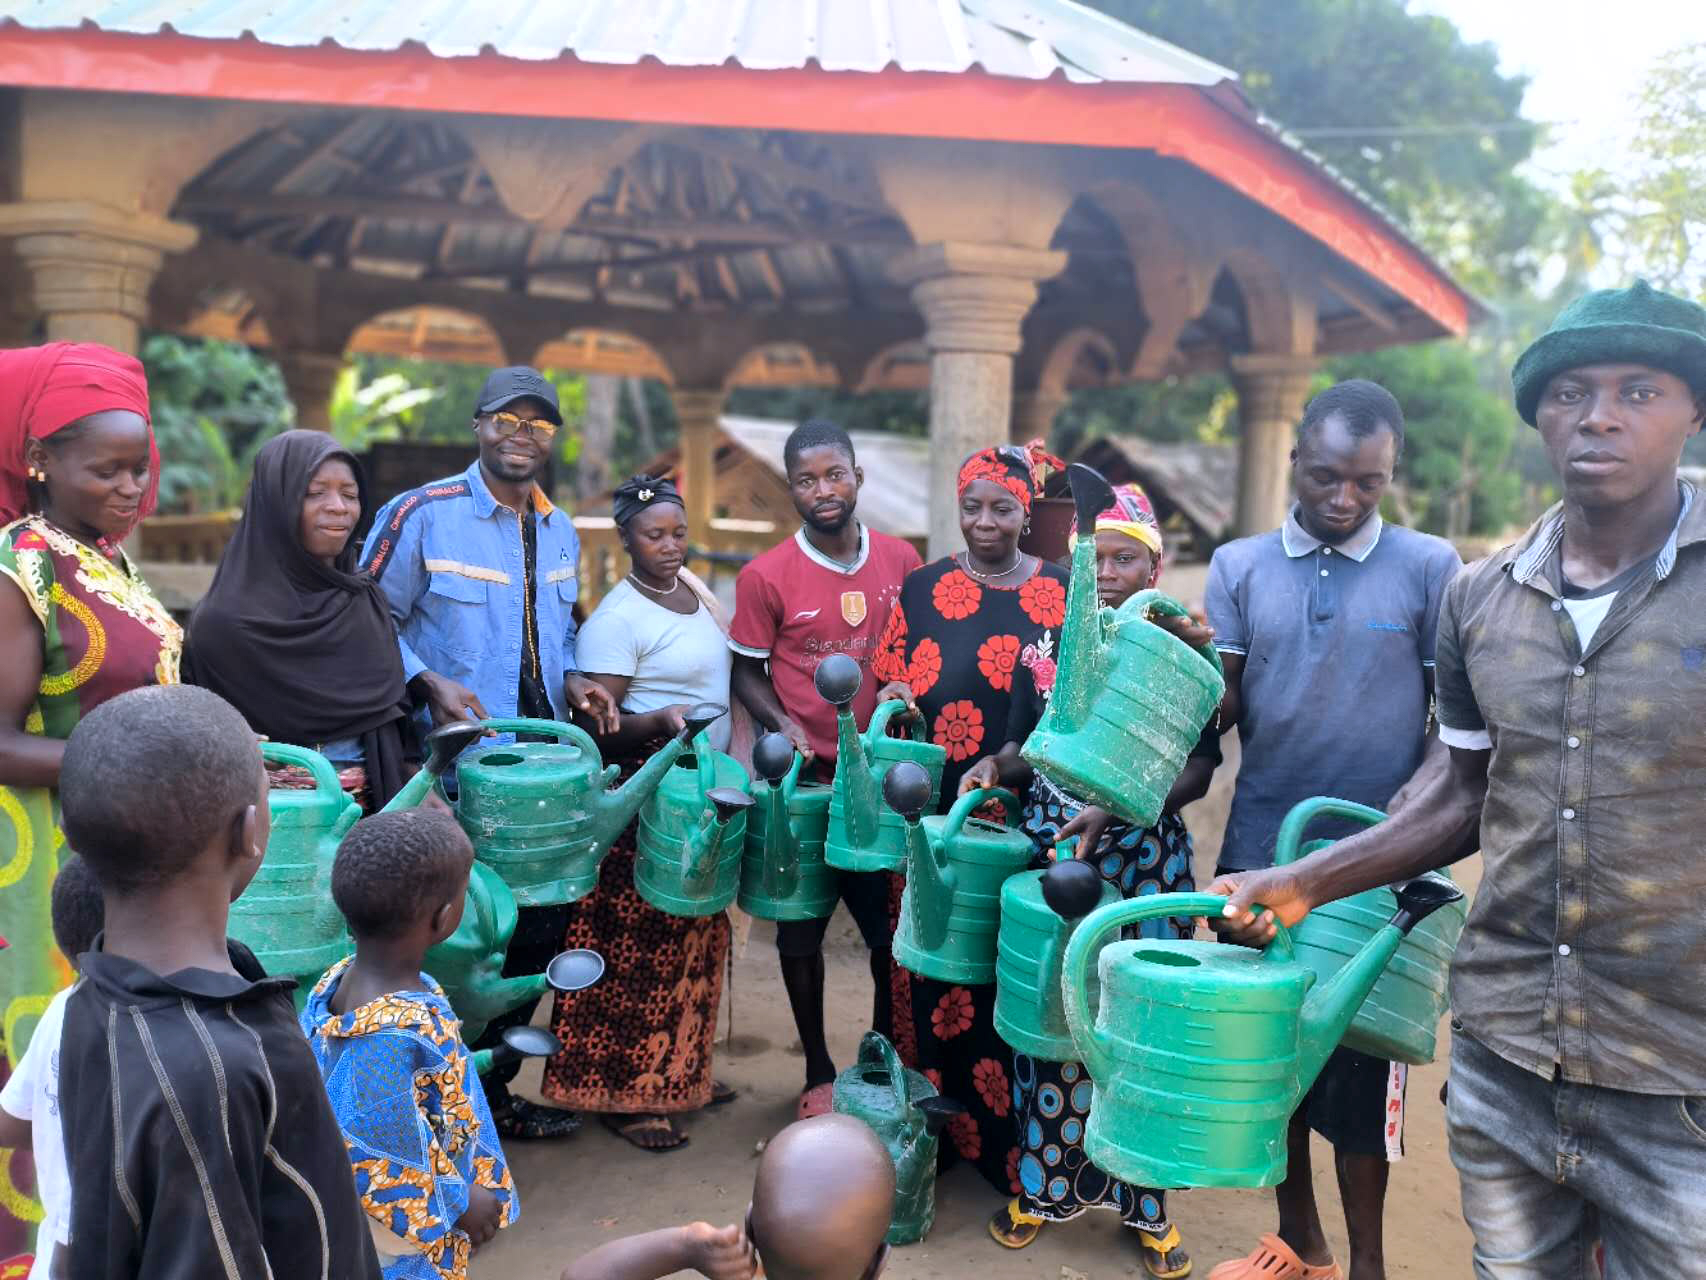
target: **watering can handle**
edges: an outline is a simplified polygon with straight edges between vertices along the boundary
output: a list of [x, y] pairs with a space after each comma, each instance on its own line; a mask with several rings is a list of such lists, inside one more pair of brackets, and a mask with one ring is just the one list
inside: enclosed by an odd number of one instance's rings
[[[1111, 1064], [1096, 1031], [1088, 999], [1088, 967], [1100, 938], [1111, 930], [1152, 918], [1178, 916], [1216, 916], [1222, 913], [1228, 899], [1221, 895], [1201, 892], [1147, 895], [1102, 905], [1081, 920], [1067, 942], [1061, 976], [1061, 998], [1074, 1045], [1096, 1080], [1104, 1079]], [[1263, 954], [1277, 961], [1290, 961], [1295, 958], [1290, 933], [1284, 925], [1276, 922], [1276, 935]]]
[[[1157, 590], [1151, 588], [1138, 593], [1121, 606], [1119, 613], [1128, 613], [1147, 618], [1152, 614], [1174, 617], [1190, 617], [1189, 611], [1178, 601]], [[1195, 652], [1211, 665], [1217, 674], [1224, 675], [1222, 662], [1218, 650], [1209, 642], [1194, 648]]]
[[281, 742], [263, 741], [259, 745], [263, 759], [303, 768], [313, 777], [316, 792], [337, 796], [343, 795], [337, 772], [325, 756], [315, 750]]
[[1359, 822], [1367, 826], [1374, 826], [1385, 820], [1387, 815], [1381, 810], [1354, 802], [1328, 797], [1313, 797], [1302, 801], [1292, 807], [1282, 822], [1276, 840], [1274, 866], [1284, 866], [1300, 858], [1303, 834], [1311, 823], [1322, 817], [1339, 817]]
[[867, 1031], [861, 1041], [858, 1054], [858, 1063], [874, 1065], [880, 1063], [889, 1076], [896, 1100], [897, 1114], [904, 1119], [911, 1111], [910, 1090], [904, 1066], [892, 1044], [886, 1037], [875, 1031]]
[[[886, 735], [889, 722], [894, 716], [906, 710], [906, 703], [898, 699], [892, 699], [881, 704], [874, 709], [865, 733], [867, 749], [871, 748]], [[922, 714], [911, 720], [910, 733], [913, 740], [921, 742], [925, 740]]]
[[940, 839], [943, 844], [959, 834], [965, 822], [979, 809], [991, 801], [999, 802], [1004, 810], [1009, 827], [1016, 827], [1022, 816], [1022, 806], [1018, 797], [1011, 791], [997, 788], [972, 790], [959, 797], [949, 811], [941, 831]]
[[521, 718], [494, 718], [482, 722], [484, 727], [495, 732], [548, 734], [575, 746], [588, 755], [597, 766], [603, 763], [597, 746], [590, 734], [574, 725], [558, 721]]

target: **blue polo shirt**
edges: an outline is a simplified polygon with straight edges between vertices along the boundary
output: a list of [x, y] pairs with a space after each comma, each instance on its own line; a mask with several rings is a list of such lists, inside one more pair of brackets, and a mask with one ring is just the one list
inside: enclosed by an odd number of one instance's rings
[[[427, 669], [471, 688], [492, 717], [516, 717], [523, 647], [537, 634], [539, 670], [556, 719], [567, 720], [563, 686], [565, 673], [576, 670], [572, 609], [578, 593], [578, 538], [570, 518], [535, 488], [531, 513], [524, 515], [498, 503], [485, 483], [477, 461], [462, 474], [403, 493], [380, 510], [362, 551], [362, 564], [377, 577], [395, 619], [406, 680]], [[536, 540], [535, 589], [530, 599], [525, 589], [523, 519], [533, 520]]]
[[[1383, 809], [1422, 761], [1430, 712], [1425, 673], [1433, 666], [1436, 629], [1443, 592], [1462, 566], [1454, 547], [1443, 539], [1383, 523], [1376, 513], [1352, 537], [1334, 548], [1305, 532], [1294, 509], [1280, 530], [1224, 544], [1213, 555], [1204, 602], [1219, 650], [1245, 657], [1239, 729], [1242, 757], [1219, 865], [1228, 869], [1271, 866], [1279, 823], [1300, 800], [1323, 794]], [[1324, 820], [1310, 828], [1310, 838], [1334, 838], [1354, 831], [1355, 825]]]

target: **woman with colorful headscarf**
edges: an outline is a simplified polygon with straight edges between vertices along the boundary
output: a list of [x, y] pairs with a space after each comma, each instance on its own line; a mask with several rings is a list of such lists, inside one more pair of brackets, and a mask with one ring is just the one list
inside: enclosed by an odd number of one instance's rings
[[[971, 763], [1004, 743], [1017, 671], [1024, 652], [1054, 653], [1064, 619], [1067, 572], [1018, 549], [1045, 467], [1060, 467], [1036, 443], [1029, 447], [1006, 445], [980, 451], [963, 464], [958, 480], [958, 514], [966, 549], [912, 571], [904, 581], [872, 665], [877, 677], [886, 681], [878, 702], [898, 697], [917, 711], [931, 740], [947, 749], [940, 807], [949, 808]], [[934, 982], [895, 967], [894, 977], [894, 1040], [903, 1057], [936, 1080], [943, 1093], [962, 1102], [968, 1110], [949, 1125], [947, 1142], [1000, 1187], [1011, 1183], [1014, 1151], [1010, 1113], [1009, 1052], [992, 1028], [994, 987]]]
[[[6, 1072], [19, 1058], [54, 993], [70, 981], [71, 969], [52, 947], [50, 889], [64, 842], [58, 827], [56, 788], [66, 739], [82, 716], [107, 699], [145, 684], [177, 682], [182, 632], [140, 577], [119, 544], [154, 507], [159, 469], [143, 368], [134, 358], [95, 344], [58, 343], [0, 352], [0, 573], [10, 585], [0, 584], [0, 810], [0, 933], [13, 943], [0, 970], [0, 1010], [4, 1010]], [[9, 1162], [0, 1166], [0, 1257], [24, 1249], [25, 1225], [14, 1216], [31, 1191], [13, 1184]]]
[[[1021, 759], [1018, 750], [1040, 720], [1053, 686], [1055, 666], [1052, 654], [1029, 649], [1021, 654], [1004, 747], [981, 760], [962, 778], [961, 788], [1002, 785], [1026, 796], [1022, 826], [1036, 846], [1035, 867], [1046, 866], [1053, 856], [1084, 858], [1123, 896], [1192, 891], [1192, 844], [1178, 811], [1203, 795], [1221, 758], [1216, 727], [1207, 728], [1168, 797], [1162, 818], [1151, 828], [1138, 828], [1083, 805]], [[1020, 1249], [1034, 1241], [1045, 1222], [1065, 1222], [1094, 1207], [1113, 1210], [1136, 1232], [1140, 1257], [1149, 1275], [1174, 1280], [1189, 1274], [1192, 1263], [1166, 1213], [1164, 1193], [1115, 1180], [1086, 1160], [1082, 1145], [1090, 1098], [1089, 1077], [1081, 1062], [1057, 1063], [1012, 1053], [1014, 1111], [1010, 1125], [1017, 1142], [1015, 1195], [988, 1224], [993, 1239], [1007, 1248]], [[1097, 517], [1094, 530], [1098, 595], [1102, 605], [1116, 609], [1134, 594], [1157, 584], [1163, 563], [1163, 536], [1147, 496], [1135, 484], [1116, 487], [1114, 505]], [[1144, 936], [1188, 937], [1191, 922], [1159, 918], [1140, 927]]]

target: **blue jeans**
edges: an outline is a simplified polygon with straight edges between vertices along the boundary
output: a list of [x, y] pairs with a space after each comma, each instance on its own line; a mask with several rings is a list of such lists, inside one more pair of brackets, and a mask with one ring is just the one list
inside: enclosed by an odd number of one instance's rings
[[1605, 1280], [1679, 1280], [1706, 1276], [1706, 1098], [1641, 1094], [1547, 1079], [1510, 1064], [1463, 1032], [1454, 1034], [1447, 1111], [1450, 1154], [1460, 1174], [1464, 1217], [1475, 1238], [1474, 1269], [1477, 1280], [1570, 1280], [1593, 1275], [1591, 1253], [1596, 1239], [1605, 1243]]

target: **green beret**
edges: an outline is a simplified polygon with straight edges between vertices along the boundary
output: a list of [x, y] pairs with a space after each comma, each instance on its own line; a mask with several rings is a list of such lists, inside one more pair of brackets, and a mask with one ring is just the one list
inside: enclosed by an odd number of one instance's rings
[[1658, 290], [1639, 279], [1627, 289], [1593, 291], [1572, 302], [1559, 313], [1551, 327], [1524, 352], [1513, 367], [1512, 376], [1517, 412], [1530, 427], [1536, 424], [1537, 403], [1550, 378], [1568, 370], [1596, 364], [1618, 363], [1637, 364], [1669, 372], [1684, 380], [1697, 395], [1706, 397], [1706, 308], [1681, 297]]

